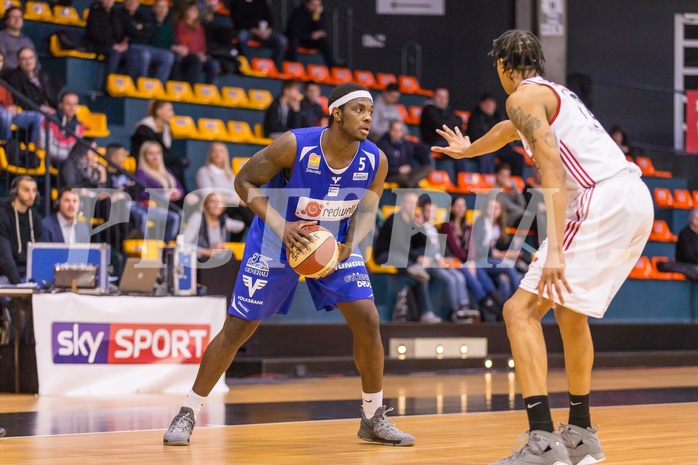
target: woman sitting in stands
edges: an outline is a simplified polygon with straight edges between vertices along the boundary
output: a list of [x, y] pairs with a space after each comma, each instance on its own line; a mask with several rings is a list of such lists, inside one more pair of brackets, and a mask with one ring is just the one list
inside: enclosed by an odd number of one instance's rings
[[[143, 218], [146, 212], [148, 220], [154, 221], [157, 233], [154, 237], [148, 235], [144, 224], [136, 224], [137, 229], [144, 231], [144, 238], [158, 239], [163, 238], [163, 223], [164, 225], [164, 240], [169, 243], [175, 239], [179, 229], [180, 216], [168, 208], [170, 202], [180, 201], [184, 196], [184, 191], [181, 185], [172, 172], [164, 166], [162, 147], [157, 142], [147, 141], [140, 146], [138, 158], [138, 168], [135, 173], [135, 177], [143, 186], [144, 191], [140, 194], [140, 202], [133, 202], [132, 208], [136, 210], [133, 215], [134, 219]], [[147, 193], [145, 189], [155, 190]]]
[[457, 197], [452, 202], [449, 222], [443, 223], [440, 232], [446, 235], [446, 255], [454, 258], [461, 263], [461, 271], [465, 276], [466, 284], [468, 289], [479, 304], [480, 310], [484, 321], [494, 321], [501, 318], [502, 312], [503, 296], [496, 290], [493, 281], [483, 268], [477, 267], [475, 260], [469, 259], [469, 251], [471, 239], [472, 228], [466, 219], [467, 206], [464, 197]]
[[207, 54], [206, 34], [203, 26], [199, 20], [200, 11], [197, 2], [192, 0], [185, 3], [179, 20], [175, 25], [175, 44], [187, 46], [187, 54], [182, 58], [181, 67], [181, 73], [191, 85], [202, 82], [214, 84], [220, 68], [220, 63]]
[[89, 147], [83, 143], [78, 143], [74, 145], [66, 159], [61, 164], [59, 170], [59, 176], [60, 186], [74, 188], [96, 188], [105, 187], [107, 180], [107, 175], [106, 168], [103, 164], [99, 163], [97, 155], [95, 152], [97, 145], [96, 141], [91, 141]]
[[170, 122], [174, 115], [172, 103], [160, 100], [154, 100], [150, 102], [148, 109], [148, 116], [136, 123], [136, 131], [131, 137], [131, 156], [138, 159], [141, 145], [146, 141], [155, 141], [161, 146], [163, 153], [164, 163], [167, 168], [171, 170], [181, 185], [186, 186], [184, 178], [184, 171], [189, 165], [189, 159], [182, 156], [176, 155], [171, 152], [172, 138], [170, 126]]
[[184, 243], [198, 245], [197, 256], [207, 260], [213, 256], [224, 252], [224, 244], [229, 241], [228, 233], [240, 233], [246, 227], [243, 222], [229, 218], [225, 213], [225, 201], [221, 192], [212, 192], [205, 197], [202, 212], [196, 212], [189, 217], [184, 234]]
[[507, 218], [503, 205], [500, 201], [494, 198], [489, 198], [486, 203], [486, 209], [480, 214], [473, 227], [472, 244], [475, 248], [475, 258], [477, 266], [482, 268], [497, 284], [500, 292], [508, 299], [518, 288], [520, 281], [520, 277], [514, 265], [519, 255], [519, 251], [509, 250], [511, 242], [506, 229]]
[[[11, 93], [4, 87], [0, 85], [0, 140], [8, 140], [11, 136], [11, 127], [13, 124], [26, 131], [30, 142], [37, 144], [39, 138], [39, 134], [45, 117], [39, 112], [26, 110], [18, 114], [18, 108], [14, 101]], [[4, 55], [0, 52], [0, 70], [2, 70], [4, 63]]]
[[[213, 142], [209, 148], [205, 164], [197, 172], [196, 179], [197, 189], [214, 189], [224, 196], [224, 203], [228, 205], [226, 212], [230, 217], [241, 221], [247, 226], [251, 224], [254, 214], [239, 197], [236, 192], [234, 186], [235, 175], [232, 170], [228, 148], [223, 142]], [[242, 231], [232, 236], [232, 241], [238, 242], [242, 240]]]

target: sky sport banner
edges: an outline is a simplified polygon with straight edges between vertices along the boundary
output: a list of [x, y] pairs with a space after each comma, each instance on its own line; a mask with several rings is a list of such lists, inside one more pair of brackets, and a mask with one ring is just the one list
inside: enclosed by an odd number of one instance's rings
[[[40, 395], [106, 395], [150, 392], [187, 393], [195, 378], [204, 351], [211, 340], [221, 329], [226, 315], [226, 306], [224, 297], [170, 297], [88, 296], [71, 293], [34, 294], [33, 307], [39, 389]], [[226, 392], [227, 388], [222, 377], [215, 386], [214, 392]]]

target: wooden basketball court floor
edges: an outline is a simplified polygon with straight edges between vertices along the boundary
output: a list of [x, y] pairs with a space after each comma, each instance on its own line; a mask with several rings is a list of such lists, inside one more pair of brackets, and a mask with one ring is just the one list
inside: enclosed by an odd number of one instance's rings
[[[373, 464], [487, 464], [510, 454], [513, 443], [527, 425], [513, 372], [481, 371], [468, 373], [387, 375], [384, 390], [387, 405], [395, 409], [390, 415], [399, 427], [417, 436], [415, 447], [398, 448], [373, 445], [357, 439], [360, 385], [358, 376], [301, 379], [229, 380], [230, 393], [212, 395], [201, 413], [189, 447], [163, 447], [161, 437], [182, 401], [183, 395], [138, 395], [114, 397], [60, 397], [0, 394], [0, 425], [7, 429], [8, 436], [0, 440], [0, 464], [244, 464], [248, 465]], [[592, 421], [601, 425], [599, 433], [609, 464], [642, 465], [698, 464], [698, 367], [678, 368], [597, 369], [593, 376]], [[566, 421], [566, 384], [563, 371], [552, 370], [549, 381], [554, 421]]]

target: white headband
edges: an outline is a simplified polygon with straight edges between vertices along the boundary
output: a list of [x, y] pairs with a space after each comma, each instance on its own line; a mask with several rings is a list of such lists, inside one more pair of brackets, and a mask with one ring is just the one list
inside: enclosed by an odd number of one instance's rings
[[339, 107], [343, 105], [351, 100], [359, 98], [368, 98], [373, 102], [372, 96], [368, 91], [362, 90], [358, 90], [349, 93], [333, 102], [329, 107], [329, 112], [331, 113], [333, 109]]

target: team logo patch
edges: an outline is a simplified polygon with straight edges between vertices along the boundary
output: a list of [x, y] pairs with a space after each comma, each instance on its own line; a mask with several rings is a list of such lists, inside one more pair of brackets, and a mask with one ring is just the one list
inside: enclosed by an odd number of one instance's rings
[[352, 179], [355, 181], [367, 180], [368, 178], [368, 173], [364, 172], [355, 172]]
[[242, 279], [244, 284], [248, 289], [248, 293], [250, 297], [254, 296], [255, 292], [264, 288], [268, 281], [261, 279], [255, 279], [250, 276], [243, 275]]
[[321, 157], [315, 153], [311, 153], [309, 156], [308, 161], [308, 168], [317, 170], [318, 168], [319, 170], [320, 161]]
[[271, 261], [272, 259], [258, 253], [254, 253], [248, 260], [245, 267], [244, 271], [249, 274], [255, 275], [257, 276], [268, 277], [269, 269], [267, 262]]

